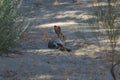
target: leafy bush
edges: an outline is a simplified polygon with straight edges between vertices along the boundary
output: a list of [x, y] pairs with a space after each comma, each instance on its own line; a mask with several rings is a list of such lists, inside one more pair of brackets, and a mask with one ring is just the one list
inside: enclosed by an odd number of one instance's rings
[[6, 50], [12, 47], [15, 47], [16, 46], [16, 42], [19, 38], [20, 35], [22, 31], [20, 31], [24, 28], [22, 27], [16, 23], [17, 19], [20, 15], [19, 8], [20, 10], [20, 2], [22, 1], [18, 0], [0, 0], [0, 50]]

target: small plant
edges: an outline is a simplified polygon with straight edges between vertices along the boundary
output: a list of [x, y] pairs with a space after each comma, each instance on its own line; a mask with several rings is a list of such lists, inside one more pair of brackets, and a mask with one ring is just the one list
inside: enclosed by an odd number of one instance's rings
[[[105, 38], [108, 44], [107, 49], [107, 51], [110, 47], [109, 55], [110, 53], [111, 57], [110, 55], [111, 59], [111, 67], [110, 71], [112, 76], [114, 80], [117, 80], [115, 73], [115, 67], [119, 65], [120, 65], [120, 58], [117, 57], [120, 55], [120, 54], [116, 53], [116, 49], [118, 45], [118, 40], [120, 36], [120, 21], [119, 23], [120, 18], [119, 13], [120, 9], [119, 5], [116, 4], [116, 1], [118, 0], [111, 0], [103, 1], [97, 0], [95, 1], [96, 3], [94, 7], [94, 10], [96, 11], [93, 11], [95, 16], [96, 16], [96, 23], [98, 27], [99, 31], [102, 30], [104, 31], [101, 31], [102, 35], [103, 33], [105, 37], [104, 40]], [[100, 35], [99, 37], [101, 37]]]
[[17, 22], [18, 17], [21, 15], [20, 12], [20, 8], [22, 1], [23, 0], [0, 0], [0, 51], [8, 50], [8, 49], [16, 46], [16, 42], [19, 38], [19, 37], [22, 33], [26, 29], [21, 26], [22, 24], [20, 23], [19, 25]]

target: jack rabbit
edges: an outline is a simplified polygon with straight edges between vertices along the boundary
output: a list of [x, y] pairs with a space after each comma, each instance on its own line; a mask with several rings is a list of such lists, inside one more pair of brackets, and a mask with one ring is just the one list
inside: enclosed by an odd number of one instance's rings
[[58, 38], [57, 39], [53, 39], [49, 40], [48, 44], [48, 48], [53, 49], [58, 49], [62, 51], [66, 51], [70, 52], [72, 50], [66, 47], [65, 46], [64, 42], [65, 40], [65, 36], [62, 34], [60, 26], [56, 26], [55, 24], [54, 29], [54, 30]]

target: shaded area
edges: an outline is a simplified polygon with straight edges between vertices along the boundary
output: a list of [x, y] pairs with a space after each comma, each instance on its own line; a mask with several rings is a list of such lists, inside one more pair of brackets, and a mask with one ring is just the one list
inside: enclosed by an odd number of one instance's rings
[[[95, 79], [93, 78], [99, 79], [103, 76], [105, 76], [104, 73], [104, 66], [102, 65], [106, 64], [102, 61], [102, 63], [100, 58], [98, 59], [93, 58], [86, 55], [80, 56], [76, 56], [65, 54], [66, 53], [62, 54], [61, 53], [57, 51], [57, 53], [53, 51], [45, 52], [35, 52], [34, 50], [34, 53], [29, 51], [28, 52], [27, 54], [26, 51], [24, 55], [13, 58], [7, 58], [3, 57], [0, 61], [1, 64], [0, 68], [1, 68], [0, 72], [3, 72], [0, 75], [1, 79], [3, 78], [7, 80], [20, 79], [25, 79], [30, 80], [28, 79], [45, 80], [50, 80], [48, 79], [57, 80], [66, 80], [67, 78], [72, 79], [81, 79], [88, 80], [90, 78]], [[7, 72], [7, 74], [3, 71], [2, 70], [8, 71]], [[9, 65], [9, 69], [8, 67]], [[8, 74], [8, 77], [7, 75]], [[97, 76], [98, 75], [100, 76]]]

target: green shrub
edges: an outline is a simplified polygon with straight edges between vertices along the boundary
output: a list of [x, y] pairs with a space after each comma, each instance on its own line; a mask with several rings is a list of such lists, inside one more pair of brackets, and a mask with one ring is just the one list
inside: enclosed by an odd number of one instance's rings
[[20, 26], [21, 25], [16, 24], [17, 19], [20, 15], [20, 10], [19, 12], [20, 6], [20, 0], [0, 0], [0, 50], [5, 50], [16, 46], [16, 41], [18, 40], [21, 33], [21, 30], [24, 28]]

